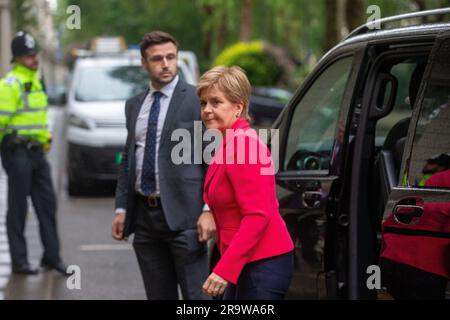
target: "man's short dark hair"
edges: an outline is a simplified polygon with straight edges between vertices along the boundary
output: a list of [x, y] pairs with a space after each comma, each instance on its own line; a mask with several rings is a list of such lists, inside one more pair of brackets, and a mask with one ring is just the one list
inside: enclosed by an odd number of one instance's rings
[[161, 31], [152, 31], [152, 32], [145, 34], [140, 43], [140, 46], [141, 56], [145, 58], [146, 56], [146, 50], [150, 47], [154, 45], [162, 44], [170, 42], [174, 44], [177, 48], [178, 51], [178, 44], [176, 40], [171, 34]]

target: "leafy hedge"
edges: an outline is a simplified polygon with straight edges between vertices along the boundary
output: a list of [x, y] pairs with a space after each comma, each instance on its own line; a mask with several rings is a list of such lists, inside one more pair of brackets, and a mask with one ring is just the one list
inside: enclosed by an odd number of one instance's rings
[[262, 41], [254, 41], [249, 43], [239, 42], [227, 48], [218, 55], [214, 62], [215, 66], [219, 65], [230, 66], [236, 65], [245, 70], [252, 85], [257, 86], [275, 86], [282, 76], [284, 70], [277, 63], [264, 49], [264, 45]]

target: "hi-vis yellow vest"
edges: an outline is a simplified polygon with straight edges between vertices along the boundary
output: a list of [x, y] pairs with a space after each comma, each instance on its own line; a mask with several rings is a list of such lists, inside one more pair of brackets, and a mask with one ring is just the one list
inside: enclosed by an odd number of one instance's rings
[[43, 89], [42, 83], [39, 79], [36, 71], [31, 70], [17, 63], [14, 68], [0, 81], [0, 143], [6, 134], [10, 134], [16, 131], [18, 135], [31, 138], [43, 144], [48, 143], [51, 135], [48, 129], [48, 120], [47, 116], [48, 102], [47, 96]]

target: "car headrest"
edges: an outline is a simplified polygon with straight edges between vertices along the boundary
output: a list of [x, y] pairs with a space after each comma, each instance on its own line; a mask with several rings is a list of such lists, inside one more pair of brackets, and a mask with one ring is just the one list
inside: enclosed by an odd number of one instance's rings
[[402, 119], [395, 124], [390, 130], [387, 135], [382, 147], [382, 149], [391, 151], [392, 153], [395, 150], [397, 141], [402, 138], [407, 136], [408, 131], [411, 119], [411, 117], [407, 117], [407, 118]]

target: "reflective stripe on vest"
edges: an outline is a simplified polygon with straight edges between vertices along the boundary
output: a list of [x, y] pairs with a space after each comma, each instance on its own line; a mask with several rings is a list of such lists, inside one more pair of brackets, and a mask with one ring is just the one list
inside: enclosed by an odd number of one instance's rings
[[8, 125], [8, 128], [12, 129], [21, 130], [32, 130], [36, 129], [43, 130], [41, 129], [46, 129], [49, 127], [46, 125]]
[[14, 112], [4, 111], [0, 110], [0, 116], [10, 116], [16, 113]]
[[24, 91], [23, 92], [23, 88], [21, 88], [21, 99], [23, 102], [23, 110], [28, 110], [29, 108], [29, 104], [28, 93]]
[[48, 129], [48, 126], [46, 125], [8, 125], [6, 129], [5, 127], [6, 130], [10, 129], [11, 130], [43, 130]]
[[21, 109], [14, 111], [16, 112], [10, 111], [6, 111], [0, 110], [0, 116], [11, 116], [15, 114], [36, 113], [35, 112], [47, 111], [48, 109], [47, 105], [46, 107], [35, 108]]
[[15, 114], [19, 114], [30, 113], [39, 112], [48, 110], [48, 107], [43, 107], [41, 108], [32, 108], [24, 109], [20, 109], [15, 112]]

